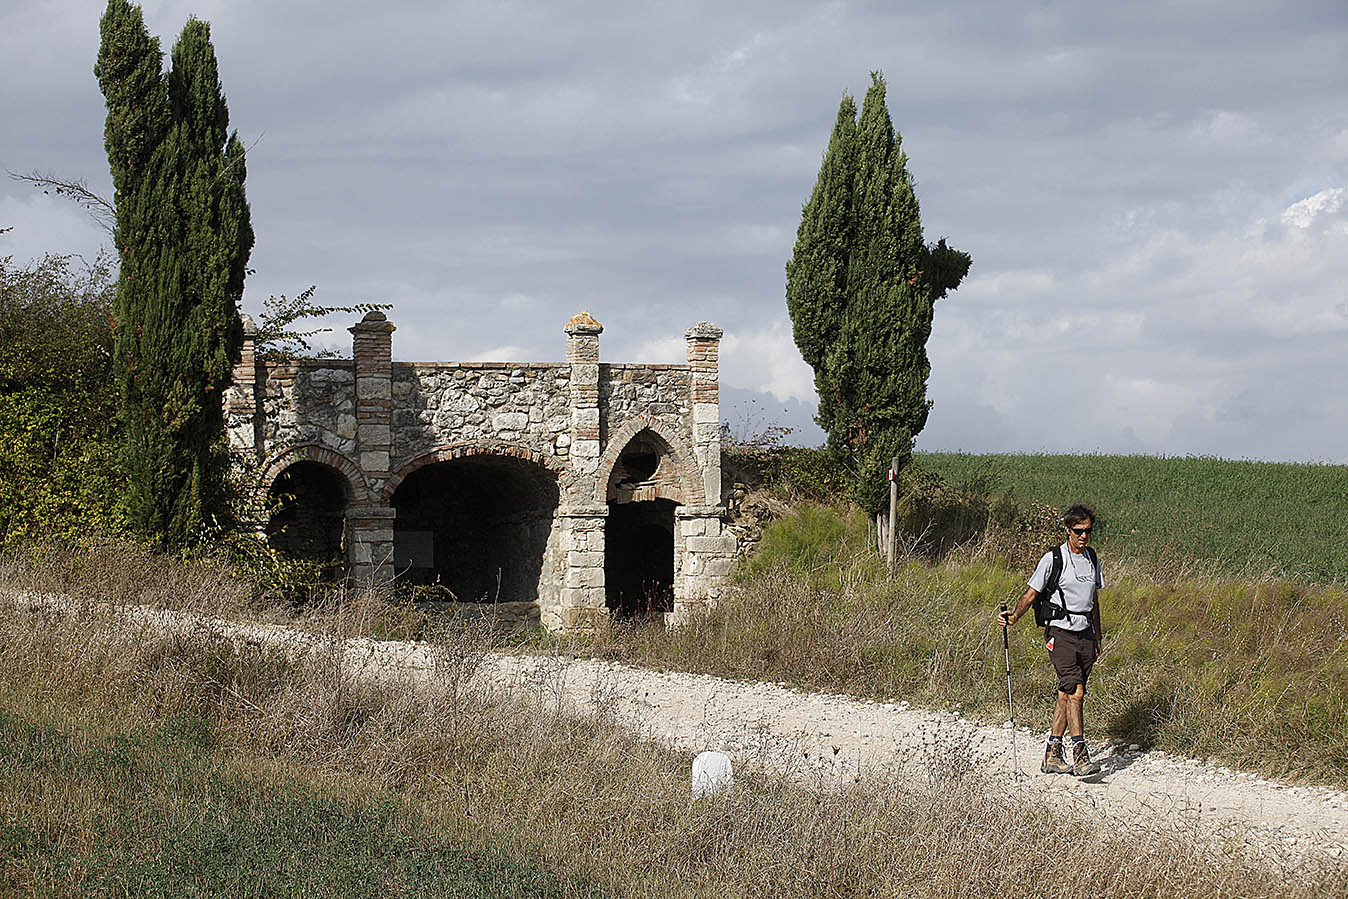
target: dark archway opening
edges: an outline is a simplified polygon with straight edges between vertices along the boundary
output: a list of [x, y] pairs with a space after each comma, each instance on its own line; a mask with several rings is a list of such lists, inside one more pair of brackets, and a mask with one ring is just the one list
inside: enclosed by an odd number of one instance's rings
[[615, 617], [621, 619], [652, 617], [673, 610], [675, 502], [658, 498], [657, 500], [610, 504], [605, 529], [605, 577], [607, 605]]
[[335, 575], [344, 569], [346, 509], [351, 495], [350, 486], [344, 476], [327, 465], [311, 461], [299, 461], [289, 466], [276, 477], [269, 490], [270, 507], [274, 510], [268, 522], [266, 533], [269, 545], [285, 556], [323, 564], [325, 574]]
[[540, 466], [514, 457], [479, 455], [424, 466], [407, 476], [394, 493], [391, 502], [396, 511], [394, 534], [394, 563], [401, 579], [417, 585], [439, 585], [461, 602], [528, 602], [543, 599], [545, 563], [560, 496], [555, 474]]

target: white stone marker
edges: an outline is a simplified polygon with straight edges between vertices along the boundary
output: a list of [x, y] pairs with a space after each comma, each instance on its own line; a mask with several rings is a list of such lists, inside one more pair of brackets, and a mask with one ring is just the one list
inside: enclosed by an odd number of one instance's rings
[[699, 798], [713, 794], [730, 786], [733, 782], [733, 767], [730, 758], [721, 752], [705, 751], [695, 757], [692, 767], [692, 783], [691, 787], [693, 798]]

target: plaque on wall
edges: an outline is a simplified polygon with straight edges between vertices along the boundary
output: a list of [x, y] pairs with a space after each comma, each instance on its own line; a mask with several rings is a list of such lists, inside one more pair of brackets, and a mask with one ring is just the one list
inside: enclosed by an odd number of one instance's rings
[[433, 568], [435, 564], [434, 549], [434, 532], [427, 530], [397, 530], [394, 535], [394, 564], [397, 569], [420, 568]]

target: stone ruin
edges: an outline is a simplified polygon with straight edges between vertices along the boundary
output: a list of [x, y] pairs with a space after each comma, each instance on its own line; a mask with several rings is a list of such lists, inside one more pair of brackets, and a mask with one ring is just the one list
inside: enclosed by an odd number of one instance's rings
[[264, 530], [271, 545], [289, 555], [337, 565], [359, 582], [438, 585], [460, 602], [477, 603], [508, 619], [537, 621], [550, 630], [597, 630], [616, 617], [658, 615], [678, 624], [717, 601], [736, 556], [737, 540], [722, 524], [718, 373], [719, 328], [703, 321], [686, 330], [687, 364], [624, 364], [599, 361], [600, 324], [583, 312], [567, 324], [564, 363], [407, 363], [391, 361], [393, 323], [377, 310], [352, 327], [353, 358], [258, 362], [251, 323], [246, 322], [244, 351], [225, 401], [231, 446], [260, 472], [256, 489], [271, 511]]

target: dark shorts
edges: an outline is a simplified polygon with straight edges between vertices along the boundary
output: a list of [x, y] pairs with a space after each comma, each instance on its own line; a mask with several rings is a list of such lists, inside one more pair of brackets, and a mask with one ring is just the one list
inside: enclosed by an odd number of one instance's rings
[[1071, 631], [1051, 626], [1048, 630], [1048, 644], [1049, 656], [1058, 676], [1058, 688], [1062, 693], [1074, 693], [1078, 685], [1085, 685], [1097, 656], [1093, 630]]

